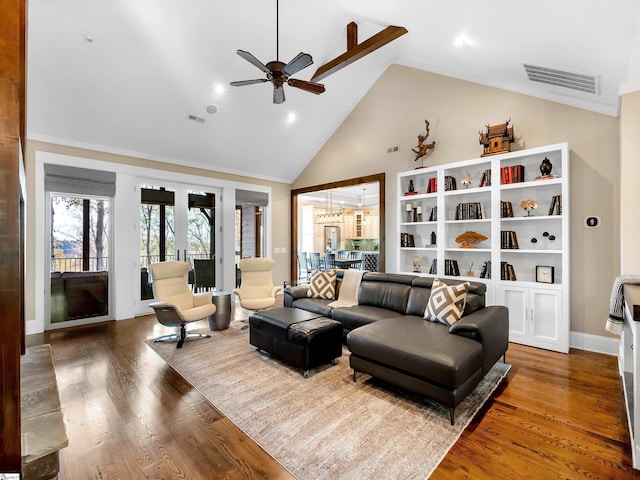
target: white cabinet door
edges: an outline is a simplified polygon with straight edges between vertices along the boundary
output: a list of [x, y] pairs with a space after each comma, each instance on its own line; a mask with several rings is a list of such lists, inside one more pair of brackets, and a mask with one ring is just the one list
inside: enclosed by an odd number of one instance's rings
[[344, 214], [344, 222], [343, 226], [344, 230], [343, 235], [343, 239], [351, 239], [355, 238], [354, 231], [354, 219], [353, 215]]
[[363, 217], [363, 212], [361, 211], [355, 211], [354, 214], [354, 237], [357, 238], [363, 238], [364, 236], [364, 230], [365, 224], [362, 223]]
[[531, 336], [536, 345], [544, 348], [548, 348], [565, 352], [569, 350], [562, 344], [566, 343], [560, 327], [562, 320], [562, 295], [560, 291], [543, 289], [531, 288], [530, 297], [532, 324]]
[[379, 217], [376, 215], [366, 215], [366, 221], [364, 224], [364, 237], [370, 239], [379, 239]]
[[529, 328], [529, 312], [528, 289], [523, 287], [503, 285], [499, 289], [499, 299], [498, 303], [507, 306], [509, 313], [509, 339], [518, 343], [525, 342], [530, 337]]

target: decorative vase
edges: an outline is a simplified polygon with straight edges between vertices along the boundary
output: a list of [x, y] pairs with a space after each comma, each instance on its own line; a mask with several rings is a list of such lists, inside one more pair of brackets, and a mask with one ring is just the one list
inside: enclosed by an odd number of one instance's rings
[[541, 161], [540, 167], [540, 171], [543, 176], [547, 176], [551, 174], [552, 168], [553, 165], [547, 157], [546, 156], [542, 162]]

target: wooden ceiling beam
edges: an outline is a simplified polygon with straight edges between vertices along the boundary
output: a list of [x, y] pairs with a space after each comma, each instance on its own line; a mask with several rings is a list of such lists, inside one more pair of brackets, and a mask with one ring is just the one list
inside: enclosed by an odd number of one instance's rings
[[361, 43], [357, 43], [357, 24], [351, 22], [347, 27], [347, 51], [343, 54], [323, 65], [318, 68], [311, 79], [312, 82], [317, 82], [358, 60], [405, 34], [409, 32], [405, 27], [390, 26]]

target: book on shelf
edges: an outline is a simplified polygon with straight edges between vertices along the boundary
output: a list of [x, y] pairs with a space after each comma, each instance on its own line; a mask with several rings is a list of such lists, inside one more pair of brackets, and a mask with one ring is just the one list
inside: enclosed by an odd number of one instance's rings
[[452, 176], [445, 176], [445, 191], [457, 190], [456, 183], [456, 179]]
[[435, 177], [428, 179], [427, 189], [426, 193], [436, 193], [437, 191], [437, 180]]
[[429, 272], [429, 274], [437, 275], [437, 259], [433, 259]]
[[485, 214], [483, 205], [479, 202], [471, 202], [469, 203], [461, 203], [456, 206], [455, 216], [455, 220], [464, 220], [483, 219], [485, 218]]
[[411, 196], [418, 195], [418, 192], [414, 191], [412, 192], [406, 192], [405, 191], [404, 196]]
[[512, 203], [508, 201], [502, 201], [500, 202], [501, 206], [501, 218], [508, 218], [513, 217], [513, 212]]
[[519, 249], [518, 243], [517, 236], [515, 231], [501, 231], [501, 249]]
[[480, 182], [479, 187], [491, 186], [491, 169], [486, 169], [482, 174]]
[[481, 270], [480, 274], [480, 278], [492, 279], [491, 278], [491, 261], [485, 261]]
[[552, 198], [549, 209], [548, 214], [549, 215], [562, 215], [562, 195], [558, 194], [560, 195], [556, 195], [552, 196]]
[[454, 276], [460, 276], [457, 260], [455, 260], [445, 259], [445, 275]]
[[406, 233], [401, 233], [401, 239], [400, 237], [401, 243], [401, 247], [415, 247], [414, 235]]
[[432, 207], [429, 218], [429, 221], [437, 221], [437, 206], [433, 206], [435, 207]]
[[501, 280], [503, 280], [516, 281], [517, 279], [513, 265], [505, 261], [501, 262]]
[[501, 167], [501, 184], [510, 184], [523, 182], [525, 181], [524, 172], [525, 170], [523, 165], [514, 165], [510, 166]]

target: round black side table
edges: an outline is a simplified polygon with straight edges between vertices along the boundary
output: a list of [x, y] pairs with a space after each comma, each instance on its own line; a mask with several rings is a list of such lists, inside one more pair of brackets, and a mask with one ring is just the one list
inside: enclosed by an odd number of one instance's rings
[[212, 292], [212, 302], [216, 307], [216, 312], [212, 315], [208, 317], [209, 328], [213, 331], [225, 330], [229, 327], [231, 319], [231, 293], [229, 292], [215, 291], [217, 292]]

